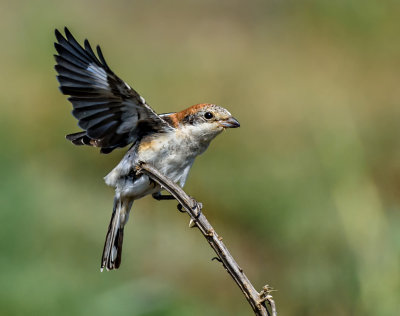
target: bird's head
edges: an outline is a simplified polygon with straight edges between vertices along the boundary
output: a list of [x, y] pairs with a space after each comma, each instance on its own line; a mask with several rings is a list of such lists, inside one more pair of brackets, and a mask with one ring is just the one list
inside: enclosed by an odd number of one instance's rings
[[236, 128], [240, 126], [239, 122], [231, 115], [231, 113], [224, 108], [213, 104], [197, 104], [173, 115], [172, 119], [174, 124], [177, 128], [181, 128], [191, 134], [192, 136], [197, 137], [205, 141], [210, 141], [225, 129], [228, 128]]

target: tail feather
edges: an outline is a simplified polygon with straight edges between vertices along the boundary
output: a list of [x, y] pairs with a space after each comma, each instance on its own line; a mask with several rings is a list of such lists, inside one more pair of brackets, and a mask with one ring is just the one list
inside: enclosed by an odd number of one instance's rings
[[104, 246], [101, 263], [101, 271], [105, 268], [108, 270], [118, 269], [121, 263], [122, 249], [124, 230], [124, 226], [128, 219], [130, 210], [133, 204], [133, 200], [124, 198], [114, 198], [114, 204], [113, 211], [108, 230]]
[[107, 154], [111, 152], [116, 148], [119, 146], [103, 147], [105, 145], [103, 144], [101, 139], [93, 139], [89, 137], [88, 137], [86, 132], [79, 132], [75, 133], [66, 135], [66, 139], [72, 142], [74, 145], [81, 146], [85, 145], [95, 147], [101, 147], [100, 153]]
[[75, 133], [66, 135], [66, 139], [70, 141], [75, 145], [81, 146], [84, 145], [93, 146], [92, 142], [91, 144], [91, 140], [86, 134], [86, 132], [79, 132]]

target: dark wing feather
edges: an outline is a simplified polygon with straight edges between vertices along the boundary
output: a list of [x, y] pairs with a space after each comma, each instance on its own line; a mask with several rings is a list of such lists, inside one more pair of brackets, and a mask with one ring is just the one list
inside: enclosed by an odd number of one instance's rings
[[140, 95], [111, 71], [104, 58], [101, 49], [97, 46], [97, 58], [88, 41], [84, 40], [84, 48], [78, 43], [67, 28], [65, 28], [65, 38], [59, 31], [55, 30], [56, 40], [55, 47], [58, 53], [55, 57], [57, 63], [55, 67], [58, 74], [57, 78], [60, 84], [61, 93], [71, 96], [67, 99], [73, 104], [73, 116], [78, 119], [78, 125], [85, 131], [66, 136], [76, 145], [88, 145], [101, 147], [101, 152], [108, 153], [118, 147], [123, 147], [136, 141], [137, 138], [152, 132], [165, 132], [173, 128], [169, 123], [151, 109]]

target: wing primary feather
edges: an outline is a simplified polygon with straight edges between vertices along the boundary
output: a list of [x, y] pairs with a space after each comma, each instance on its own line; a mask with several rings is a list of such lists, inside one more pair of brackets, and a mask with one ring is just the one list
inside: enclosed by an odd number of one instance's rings
[[91, 57], [100, 68], [102, 65], [99, 61], [95, 54], [94, 53], [91, 47], [90, 43], [86, 38], [84, 41], [84, 46], [86, 51]]
[[74, 109], [72, 112], [73, 116], [83, 121], [86, 121], [93, 120], [96, 118], [102, 117], [106, 117], [106, 115], [114, 113], [118, 113], [122, 110], [119, 108], [112, 108], [106, 107], [104, 108], [98, 108]]
[[56, 49], [59, 54], [58, 56], [63, 59], [70, 63], [71, 63], [80, 68], [86, 69], [87, 67], [87, 63], [82, 61], [74, 55], [72, 54], [68, 51], [62, 46], [60, 44], [56, 43], [55, 46]]
[[58, 42], [62, 41], [63, 37], [64, 38], [60, 31], [57, 29], [55, 29], [55, 35]]
[[68, 40], [70, 44], [71, 45], [78, 51], [83, 55], [87, 57], [89, 57], [90, 62], [94, 62], [97, 64], [98, 64], [97, 59], [89, 54], [89, 56], [88, 56], [88, 52], [83, 49], [83, 48], [76, 40], [68, 29], [68, 28], [65, 27], [65, 33]]
[[112, 72], [105, 60], [100, 47], [98, 44], [96, 48], [97, 49], [97, 53], [99, 57], [100, 60], [107, 70], [111, 72], [112, 74]]
[[[57, 65], [54, 67], [61, 67], [70, 71], [72, 71], [82, 76], [86, 76], [90, 77], [91, 76], [90, 72], [81, 66], [73, 63], [65, 58], [65, 57], [57, 55], [54, 55]], [[60, 70], [56, 68], [57, 72], [60, 72]]]
[[66, 51], [67, 52], [73, 56], [86, 64], [92, 63], [91, 62], [91, 61], [87, 54], [83, 54], [73, 46], [72, 46], [70, 42], [68, 41], [63, 37], [61, 37], [58, 43], [55, 43], [55, 47], [57, 51], [61, 54]]
[[56, 65], [55, 68], [56, 70], [60, 75], [56, 77], [60, 80], [61, 79], [67, 80], [69, 79], [82, 82], [87, 84], [91, 84], [101, 86], [105, 86], [101, 84], [92, 78], [87, 74], [81, 72], [81, 73], [77, 72], [70, 68], [69, 69], [64, 67], [60, 65]]
[[88, 100], [89, 99], [84, 99], [73, 97], [69, 97], [68, 100], [72, 103], [73, 103], [74, 108], [94, 107], [113, 106], [117, 106], [122, 107], [121, 103], [112, 99], [108, 98], [95, 98]]
[[89, 56], [83, 51], [82, 52], [82, 48], [78, 47], [77, 47], [70, 41], [61, 36], [60, 40], [59, 38], [59, 43], [62, 47], [73, 55], [77, 58], [78, 58], [82, 61], [89, 64], [91, 61]]
[[72, 73], [68, 73], [66, 72], [62, 74], [57, 76], [57, 78], [62, 85], [70, 86], [74, 85], [75, 86], [84, 86], [89, 84], [101, 88], [106, 88], [106, 86], [101, 84], [90, 78], [81, 76], [77, 76]]

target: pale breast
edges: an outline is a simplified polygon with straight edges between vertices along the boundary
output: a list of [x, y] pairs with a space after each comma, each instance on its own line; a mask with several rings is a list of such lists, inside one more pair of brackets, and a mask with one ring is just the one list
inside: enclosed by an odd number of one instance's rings
[[142, 196], [154, 190], [150, 181], [142, 179], [139, 181], [133, 179], [129, 181], [129, 174], [140, 161], [148, 163], [152, 165], [167, 177], [176, 183], [178, 183], [182, 186], [184, 185], [191, 167], [196, 157], [203, 152], [209, 146], [209, 141], [199, 141], [199, 137], [193, 137], [191, 133], [183, 129], [177, 129], [172, 132], [150, 136], [145, 138], [138, 144], [131, 149], [120, 162], [105, 178], [107, 184], [114, 187], [124, 195]]
[[143, 142], [138, 148], [137, 155], [138, 160], [146, 162], [151, 164], [161, 172], [173, 181], [179, 183], [183, 186], [186, 180], [187, 176], [196, 156], [198, 151], [193, 149], [189, 141], [179, 133], [168, 133], [157, 137], [147, 142]]

